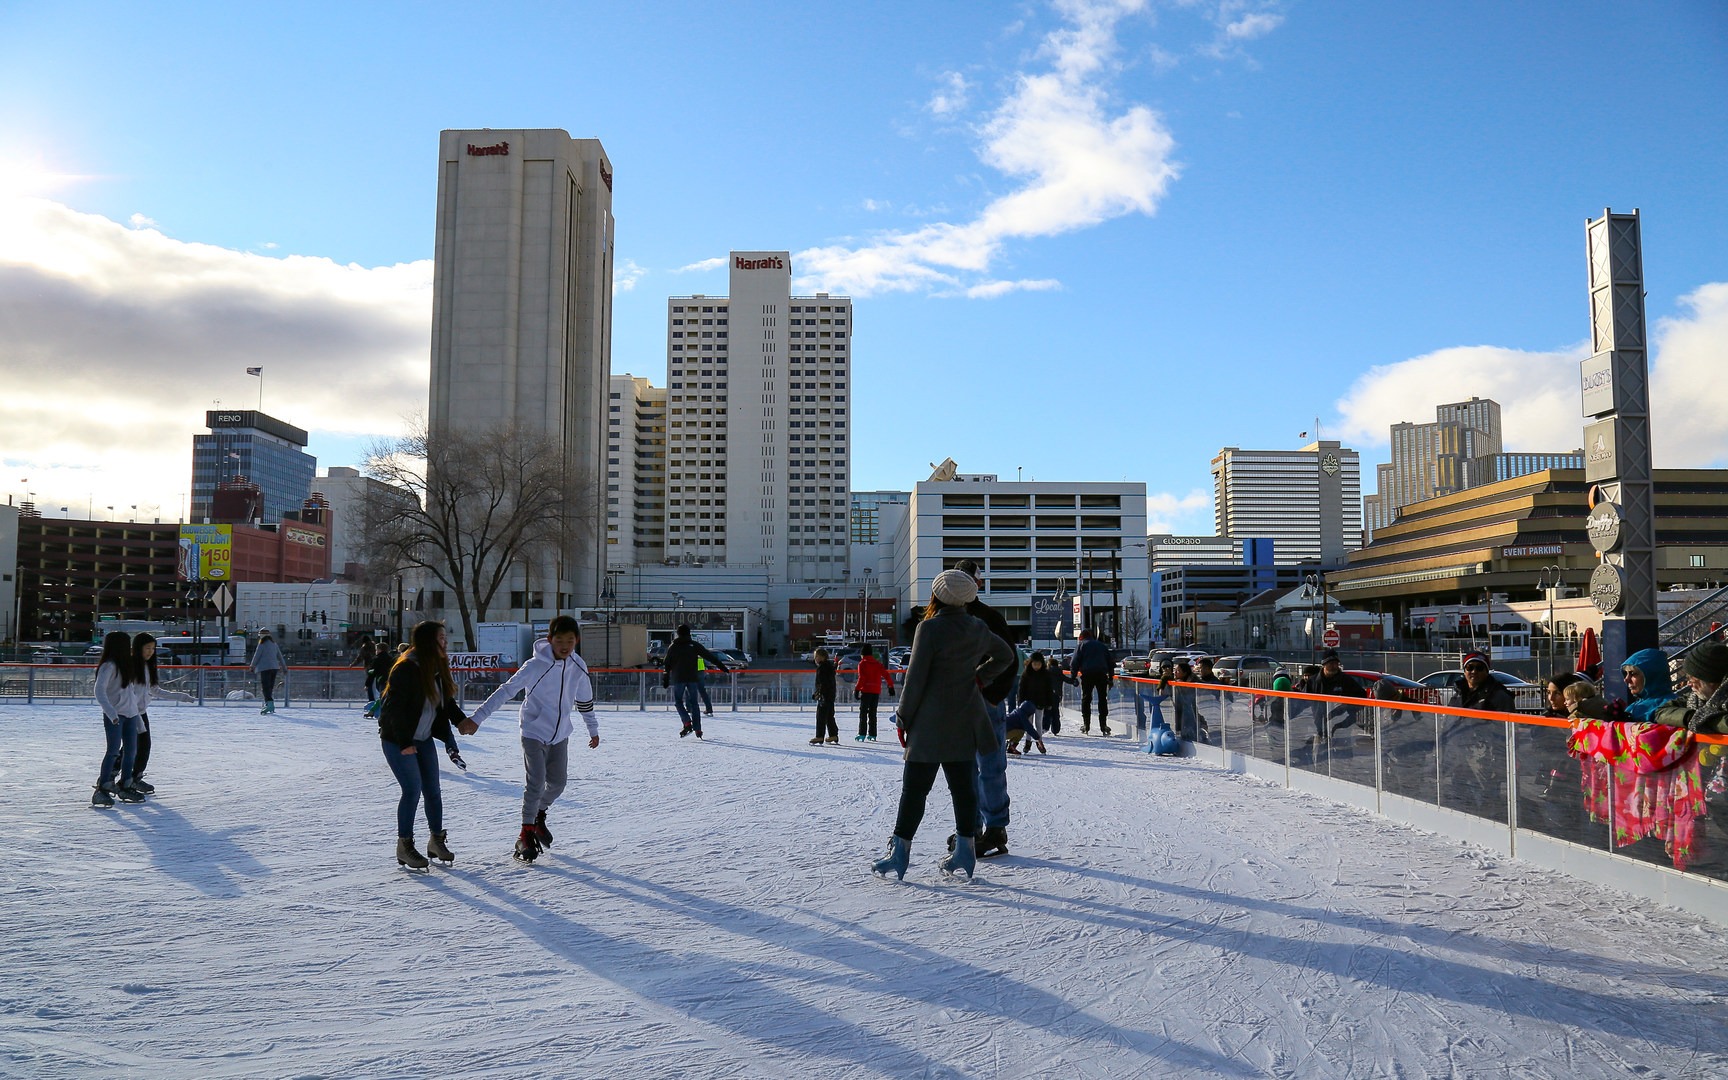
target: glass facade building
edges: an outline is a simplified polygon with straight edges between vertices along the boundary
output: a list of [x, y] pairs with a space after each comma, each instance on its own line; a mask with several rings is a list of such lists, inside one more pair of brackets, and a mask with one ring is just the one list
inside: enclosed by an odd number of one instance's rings
[[305, 431], [255, 410], [215, 410], [205, 413], [209, 433], [194, 435], [190, 521], [201, 524], [210, 516], [212, 496], [218, 483], [242, 476], [259, 487], [263, 496], [263, 524], [278, 522], [286, 511], [298, 511], [311, 490], [316, 471], [316, 458], [304, 452], [309, 437]]

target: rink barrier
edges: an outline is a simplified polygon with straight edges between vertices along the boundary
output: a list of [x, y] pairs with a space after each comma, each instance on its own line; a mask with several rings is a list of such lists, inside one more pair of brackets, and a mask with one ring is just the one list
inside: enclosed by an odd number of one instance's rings
[[[1605, 820], [1590, 817], [1584, 767], [1565, 750], [1572, 723], [1567, 719], [1462, 709], [1413, 701], [1327, 696], [1207, 683], [1173, 682], [1171, 688], [1192, 692], [1194, 708], [1177, 715], [1175, 694], [1164, 692], [1157, 680], [1118, 676], [1116, 700], [1135, 711], [1138, 739], [1160, 718], [1181, 736], [1183, 755], [1363, 809], [1386, 818], [1457, 838], [1576, 877], [1619, 888], [1728, 925], [1728, 809], [1710, 806], [1696, 824], [1701, 847], [1685, 869], [1676, 868], [1670, 848], [1655, 834], [1618, 846], [1613, 841], [1620, 808], [1608, 798]], [[1728, 736], [1696, 735], [1702, 746], [1728, 746]], [[1700, 780], [1707, 781], [1717, 766], [1700, 766]], [[1654, 775], [1672, 781], [1674, 771]]]

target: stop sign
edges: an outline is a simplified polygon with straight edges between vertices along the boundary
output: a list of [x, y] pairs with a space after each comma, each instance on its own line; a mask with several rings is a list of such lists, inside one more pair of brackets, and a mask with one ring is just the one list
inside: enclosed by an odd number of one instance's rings
[[1335, 648], [1339, 646], [1341, 642], [1341, 636], [1339, 632], [1336, 628], [1327, 628], [1322, 635], [1322, 645], [1328, 648]]

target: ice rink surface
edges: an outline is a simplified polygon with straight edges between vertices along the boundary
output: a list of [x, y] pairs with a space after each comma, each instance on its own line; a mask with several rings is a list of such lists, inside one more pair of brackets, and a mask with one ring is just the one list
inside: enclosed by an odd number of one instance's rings
[[1149, 758], [1124, 739], [1051, 737], [1049, 756], [1011, 759], [1011, 856], [982, 862], [976, 882], [955, 885], [935, 871], [953, 817], [940, 779], [903, 885], [867, 873], [890, 832], [900, 781], [898, 745], [853, 743], [844, 706], [840, 747], [809, 747], [810, 712], [719, 712], [698, 743], [664, 711], [601, 710], [602, 747], [571, 746], [571, 787], [549, 817], [556, 845], [534, 866], [509, 857], [519, 818], [521, 761], [512, 708], [463, 743], [470, 773], [445, 765], [443, 787], [454, 866], [410, 875], [393, 860], [396, 792], [371, 723], [353, 709], [293, 708], [265, 718], [247, 707], [156, 707], [152, 801], [99, 812], [87, 806], [101, 751], [100, 721], [91, 706], [0, 705], [0, 825], [13, 850], [0, 885], [0, 1074], [19, 1077], [1143, 1077], [1719, 1077], [1728, 1074], [1728, 933], [1695, 917], [1190, 761]]

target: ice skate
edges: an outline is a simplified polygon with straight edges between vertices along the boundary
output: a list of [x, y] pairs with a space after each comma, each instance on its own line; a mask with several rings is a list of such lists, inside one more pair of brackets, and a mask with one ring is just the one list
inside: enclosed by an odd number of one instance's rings
[[541, 849], [534, 825], [529, 824], [523, 826], [515, 845], [514, 852], [514, 858], [526, 862], [533, 862], [540, 853]]
[[687, 722], [683, 725], [678, 737], [683, 738], [689, 736], [693, 731], [693, 726]]
[[897, 836], [891, 836], [886, 856], [872, 864], [872, 872], [885, 879], [891, 873], [899, 880], [903, 881], [909, 860], [909, 842]]
[[446, 833], [441, 831], [432, 833], [428, 841], [425, 854], [431, 859], [435, 859], [447, 865], [453, 864], [454, 856], [446, 844]]
[[809, 745], [816, 746], [822, 744], [824, 740], [819, 736], [809, 740]]
[[985, 828], [976, 841], [974, 852], [977, 858], [986, 858], [1009, 854], [1005, 827], [994, 826]]
[[115, 804], [114, 797], [108, 789], [102, 786], [96, 786], [93, 790], [91, 804], [93, 808], [112, 808]]
[[399, 837], [396, 848], [396, 857], [399, 865], [407, 869], [416, 870], [424, 870], [428, 868], [429, 862], [416, 848], [411, 838], [405, 837]]
[[112, 793], [122, 802], [135, 804], [145, 802], [145, 795], [130, 785], [122, 785]]
[[973, 878], [976, 866], [973, 837], [957, 837], [955, 848], [938, 866], [943, 874], [968, 882]]
[[554, 838], [546, 824], [546, 811], [541, 809], [538, 813], [533, 826], [538, 844], [543, 848], [551, 848]]
[[154, 785], [147, 783], [141, 778], [134, 778], [129, 786], [134, 790], [145, 796], [153, 795], [156, 790]]

